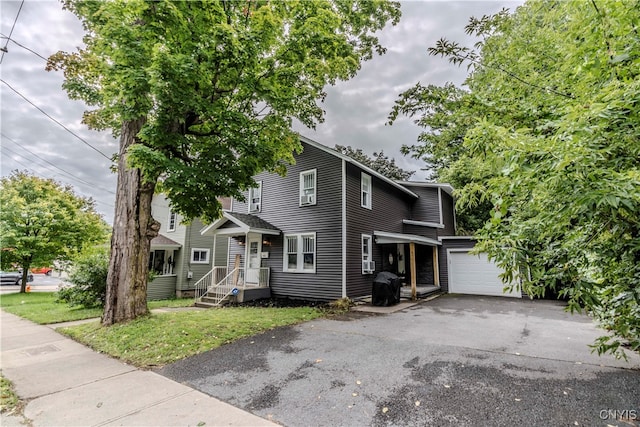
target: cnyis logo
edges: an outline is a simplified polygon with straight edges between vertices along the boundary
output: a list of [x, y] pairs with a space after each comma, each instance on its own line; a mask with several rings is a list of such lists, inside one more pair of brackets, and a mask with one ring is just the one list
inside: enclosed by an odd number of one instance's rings
[[638, 410], [634, 409], [625, 409], [621, 410], [617, 409], [604, 409], [599, 412], [600, 419], [605, 420], [630, 420], [628, 421], [636, 420], [640, 420], [640, 414]]

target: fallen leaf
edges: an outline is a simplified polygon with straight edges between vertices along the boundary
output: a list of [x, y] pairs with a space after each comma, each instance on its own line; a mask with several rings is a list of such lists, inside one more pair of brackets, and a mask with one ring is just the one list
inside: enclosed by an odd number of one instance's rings
[[390, 410], [386, 407], [383, 407], [382, 409], [382, 413], [385, 414]]
[[420, 401], [416, 401], [415, 404], [416, 407], [420, 406]]
[[523, 399], [516, 398], [515, 397], [515, 401], [519, 402]]
[[356, 383], [357, 385], [361, 385], [361, 381], [359, 380], [357, 380]]
[[567, 391], [563, 391], [563, 393], [564, 395], [568, 395]]
[[319, 363], [322, 362], [322, 359], [316, 359], [315, 363]]
[[452, 386], [448, 385], [445, 384], [444, 386], [445, 388], [449, 388]]
[[352, 393], [353, 398], [354, 397], [358, 396], [358, 393], [354, 393], [356, 392]]

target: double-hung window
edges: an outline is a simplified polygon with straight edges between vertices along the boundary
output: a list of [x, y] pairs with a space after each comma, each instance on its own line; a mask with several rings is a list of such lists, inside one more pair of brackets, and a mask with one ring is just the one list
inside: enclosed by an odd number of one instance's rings
[[172, 211], [169, 214], [168, 222], [167, 231], [174, 231], [176, 230], [177, 220], [177, 213]]
[[191, 256], [191, 263], [194, 264], [208, 264], [209, 262], [209, 255], [210, 251], [209, 249], [193, 248], [192, 247]]
[[288, 272], [311, 273], [315, 273], [316, 269], [316, 233], [301, 233], [299, 234], [288, 234], [284, 236], [285, 240], [284, 251], [284, 260], [283, 271]]
[[258, 187], [253, 187], [249, 189], [249, 201], [248, 212], [250, 213], [261, 212], [262, 185], [262, 181], [257, 181]]
[[372, 179], [370, 175], [361, 172], [361, 206], [365, 208], [372, 209]]
[[372, 236], [363, 234], [361, 237], [362, 247], [362, 274], [372, 274], [375, 270], [375, 261], [373, 261], [372, 244]]
[[316, 203], [316, 177], [317, 173], [316, 169], [305, 171], [300, 173], [299, 206], [313, 205], [317, 204]]

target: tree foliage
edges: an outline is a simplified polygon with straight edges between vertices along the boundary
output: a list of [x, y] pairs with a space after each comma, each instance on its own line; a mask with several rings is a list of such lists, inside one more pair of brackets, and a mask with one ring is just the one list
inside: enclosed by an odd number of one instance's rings
[[86, 308], [103, 307], [106, 296], [106, 285], [108, 273], [109, 259], [109, 252], [107, 246], [98, 246], [85, 250], [74, 259], [69, 276], [69, 281], [73, 286], [65, 286], [58, 291], [57, 297], [58, 301], [67, 303], [71, 306], [81, 306]]
[[[465, 97], [473, 106], [449, 110], [458, 122], [465, 123], [462, 142], [455, 141], [457, 160], [448, 165], [450, 172], [463, 163], [470, 169], [481, 167], [461, 192], [461, 199], [468, 201], [491, 200], [490, 220], [478, 232], [478, 250], [486, 251], [506, 270], [505, 279], [532, 295], [541, 295], [553, 288], [568, 299], [570, 310], [587, 309], [611, 334], [598, 339], [594, 347], [600, 353], [609, 351], [620, 355], [621, 345], [640, 351], [640, 169], [640, 37], [638, 31], [640, 20], [640, 4], [637, 0], [612, 2], [527, 1], [511, 15], [505, 12], [470, 20], [467, 32], [481, 39], [473, 49], [442, 39], [429, 52], [446, 57], [454, 64], [466, 64], [470, 69]], [[418, 113], [433, 117], [430, 106], [420, 106]]]
[[362, 151], [362, 149], [355, 149], [350, 146], [335, 145], [335, 150], [354, 159], [364, 165], [378, 172], [389, 179], [408, 181], [415, 172], [416, 171], [407, 171], [397, 166], [394, 159], [389, 159], [389, 157], [385, 155], [383, 149], [379, 152], [374, 152], [372, 157], [369, 156]]
[[99, 243], [105, 243], [108, 233], [108, 226], [94, 210], [93, 201], [75, 195], [71, 187], [65, 187], [50, 179], [43, 179], [25, 172], [14, 171], [9, 177], [0, 178], [0, 231], [2, 250], [1, 259], [2, 267], [7, 268], [15, 264], [22, 268], [23, 274], [21, 292], [25, 291], [27, 273], [30, 267], [51, 265], [54, 261], [70, 259], [87, 246]]
[[146, 1], [104, 2], [68, 0], [65, 5], [83, 20], [87, 33], [84, 39], [86, 47], [74, 53], [58, 53], [50, 58], [49, 69], [63, 68], [66, 80], [64, 86], [72, 98], [81, 99], [97, 108], [84, 114], [84, 122], [96, 129], [112, 129], [118, 134], [123, 121], [144, 118], [137, 142], [127, 152], [129, 166], [140, 169], [146, 181], [155, 182], [159, 177], [163, 193], [171, 200], [174, 209], [188, 218], [200, 217], [211, 222], [219, 216], [218, 196], [242, 197], [243, 191], [254, 184], [252, 176], [264, 169], [283, 172], [300, 144], [290, 125], [294, 117], [310, 128], [323, 119], [323, 113], [317, 102], [325, 97], [323, 86], [354, 77], [361, 62], [384, 50], [372, 33], [399, 19], [399, 5], [384, 1], [364, 2], [276, 1], [150, 2]]
[[158, 233], [159, 225], [150, 215], [151, 198], [157, 186], [171, 200], [172, 208], [187, 218], [199, 217], [209, 222], [217, 219], [221, 212], [218, 196], [231, 196], [242, 200], [244, 190], [255, 184], [253, 176], [264, 170], [284, 173], [288, 164], [293, 162], [293, 151], [301, 149], [298, 136], [290, 129], [294, 117], [310, 128], [323, 119], [323, 112], [317, 103], [325, 97], [324, 86], [353, 77], [364, 60], [384, 51], [374, 34], [389, 22], [396, 23], [400, 16], [399, 3], [384, 1], [275, 1], [263, 0], [150, 2], [142, 0], [104, 2], [67, 0], [64, 5], [81, 19], [86, 29], [85, 47], [74, 53], [59, 52], [49, 59], [48, 69], [64, 69], [64, 87], [72, 98], [84, 100], [96, 109], [85, 113], [84, 122], [95, 129], [111, 129], [120, 136], [117, 197], [109, 279], [103, 325], [133, 318], [146, 312], [146, 282], [148, 263], [149, 241]]

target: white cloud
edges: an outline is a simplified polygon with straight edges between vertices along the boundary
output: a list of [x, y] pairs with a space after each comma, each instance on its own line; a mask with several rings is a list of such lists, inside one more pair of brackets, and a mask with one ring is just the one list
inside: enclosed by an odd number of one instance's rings
[[[385, 124], [398, 94], [418, 82], [441, 85], [448, 81], [461, 84], [466, 76], [466, 69], [451, 65], [444, 59], [427, 56], [427, 48], [443, 37], [470, 45], [474, 42], [463, 32], [470, 16], [495, 13], [505, 6], [513, 9], [522, 2], [498, 1], [413, 1], [402, 3], [403, 16], [398, 26], [386, 28], [378, 37], [388, 49], [387, 54], [365, 63], [356, 78], [327, 88], [328, 97], [322, 107], [326, 112], [325, 122], [318, 125], [315, 132], [297, 125], [296, 130], [330, 147], [339, 144], [360, 148], [369, 154], [382, 150], [404, 169], [419, 170], [414, 179], [424, 178], [421, 162], [402, 156], [399, 151], [401, 145], [414, 143], [420, 131], [411, 120], [401, 118], [392, 127]], [[53, 178], [75, 187], [78, 194], [95, 198], [98, 209], [108, 221], [112, 221], [116, 176], [110, 172], [108, 161], [34, 108], [1, 83], [1, 148], [0, 173], [6, 175], [23, 164], [39, 175]], [[45, 72], [45, 61], [34, 54], [10, 42], [1, 65], [2, 78], [31, 101], [95, 147], [110, 156], [117, 150], [117, 143], [108, 132], [100, 133], [88, 130], [81, 122], [82, 114], [86, 108], [81, 102], [69, 100], [61, 87], [63, 79], [60, 72]], [[59, 50], [72, 51], [82, 44], [83, 30], [80, 22], [57, 1], [26, 0], [11, 38], [46, 58]], [[0, 4], [2, 35], [8, 35], [21, 2], [3, 0]], [[12, 140], [67, 172], [62, 172], [23, 150]]]

